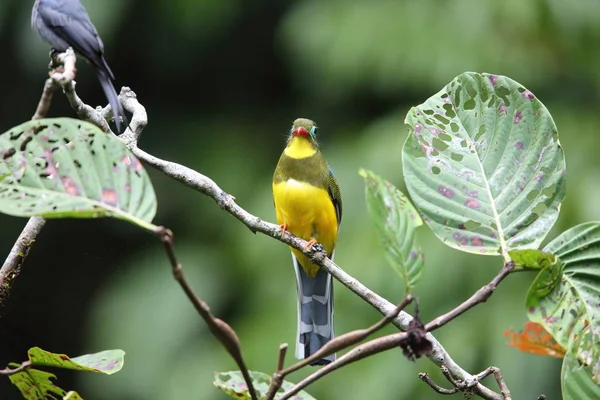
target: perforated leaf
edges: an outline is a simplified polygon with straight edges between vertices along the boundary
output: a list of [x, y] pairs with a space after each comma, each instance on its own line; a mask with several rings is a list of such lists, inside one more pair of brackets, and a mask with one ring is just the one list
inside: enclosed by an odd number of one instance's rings
[[392, 184], [370, 171], [360, 169], [359, 174], [364, 177], [367, 209], [386, 254], [387, 259], [405, 282], [405, 292], [409, 294], [420, 278], [424, 262], [424, 254], [416, 242], [415, 232], [417, 227], [422, 226], [422, 221], [418, 213], [408, 198]]
[[527, 89], [513, 80], [503, 76], [468, 72], [460, 75], [439, 92], [420, 105], [411, 109], [406, 118], [410, 132], [403, 149], [403, 164], [406, 184], [412, 199], [425, 221], [439, 238], [450, 246], [468, 252], [492, 255], [502, 254], [507, 262], [509, 250], [537, 247], [555, 222], [565, 193], [565, 162], [554, 122], [545, 106]]
[[129, 151], [121, 141], [113, 135], [107, 134], [94, 125], [83, 121], [67, 118], [37, 120], [24, 123], [0, 135], [0, 176], [8, 175], [0, 182], [0, 212], [16, 216], [41, 216], [47, 218], [77, 218], [114, 217], [128, 220], [148, 229], [152, 228], [151, 222], [156, 212], [156, 197], [150, 181], [141, 163]]
[[28, 356], [33, 365], [41, 366], [54, 367], [102, 373], [110, 375], [119, 371], [123, 367], [125, 351], [119, 349], [102, 351], [98, 353], [88, 354], [72, 358], [66, 355], [53, 353], [43, 350], [37, 346], [28, 350]]
[[596, 383], [600, 384], [600, 222], [591, 222], [574, 227], [561, 234], [544, 248], [544, 252], [557, 254], [559, 261], [552, 269], [546, 268], [541, 271], [529, 290], [526, 301], [529, 319], [542, 325], [554, 338], [557, 342], [571, 352], [583, 364], [590, 367], [591, 374]]
[[[51, 380], [56, 379], [56, 376], [50, 373], [32, 368], [30, 368], [9, 376], [10, 381], [18, 388], [22, 396], [27, 400], [42, 400], [54, 398], [50, 396], [55, 395], [61, 397], [65, 396], [66, 392], [62, 389], [54, 384]], [[12, 363], [8, 366], [14, 368], [20, 365]]]
[[[240, 371], [231, 371], [227, 372], [215, 373], [215, 379], [213, 384], [225, 393], [234, 398], [247, 400], [251, 399], [247, 386]], [[250, 371], [251, 378], [259, 399], [265, 399], [271, 380], [270, 376], [260, 372]], [[301, 391], [289, 399], [294, 400], [314, 400], [314, 398], [304, 391]], [[292, 388], [294, 384], [284, 381], [281, 387], [274, 397], [277, 399], [286, 391]]]
[[[28, 357], [32, 366], [53, 367], [75, 370], [101, 373], [109, 375], [119, 371], [123, 367], [125, 353], [121, 350], [109, 350], [97, 353], [71, 358], [67, 355], [48, 352], [38, 347], [28, 349]], [[49, 396], [56, 395], [64, 399], [77, 400], [82, 398], [75, 392], [67, 393], [51, 381], [57, 378], [53, 374], [30, 367], [9, 376], [12, 383], [18, 387], [24, 398], [32, 400], [54, 398]], [[10, 362], [9, 367], [13, 369], [21, 365]]]

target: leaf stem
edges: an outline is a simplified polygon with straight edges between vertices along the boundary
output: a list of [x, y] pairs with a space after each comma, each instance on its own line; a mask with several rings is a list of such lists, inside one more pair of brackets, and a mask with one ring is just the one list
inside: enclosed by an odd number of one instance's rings
[[32, 362], [28, 360], [22, 363], [19, 367], [15, 368], [8, 368], [1, 370], [0, 371], [0, 375], [4, 375], [8, 376], [9, 375], [13, 375], [31, 367], [32, 366]]

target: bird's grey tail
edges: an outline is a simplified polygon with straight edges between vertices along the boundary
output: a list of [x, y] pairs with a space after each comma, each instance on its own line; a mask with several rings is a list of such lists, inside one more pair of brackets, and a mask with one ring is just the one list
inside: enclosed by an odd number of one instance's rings
[[120, 102], [112, 81], [112, 73], [109, 68], [105, 71], [104, 69], [99, 69], [97, 73], [102, 88], [108, 101], [111, 106], [115, 123], [118, 133], [121, 133], [121, 117], [127, 126], [128, 122], [124, 112], [124, 110]]
[[[322, 346], [334, 337], [333, 320], [333, 283], [332, 278], [327, 272], [320, 268], [314, 278], [308, 276], [294, 255], [292, 254], [297, 281], [298, 295], [298, 321], [296, 351], [296, 358], [304, 359], [318, 351]], [[315, 361], [310, 365], [322, 365], [327, 364], [336, 359], [335, 353]]]

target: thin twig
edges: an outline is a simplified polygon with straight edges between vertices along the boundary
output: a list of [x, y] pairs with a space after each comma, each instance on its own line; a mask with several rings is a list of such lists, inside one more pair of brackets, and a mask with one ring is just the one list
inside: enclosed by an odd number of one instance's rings
[[269, 388], [265, 397], [266, 400], [272, 400], [277, 392], [281, 386], [283, 382], [284, 377], [281, 373], [284, 367], [285, 358], [288, 346], [289, 344], [285, 343], [280, 345], [279, 349], [279, 353], [276, 371], [273, 375]]
[[510, 273], [514, 271], [514, 262], [510, 261], [504, 265], [498, 274], [494, 277], [490, 283], [482, 287], [468, 299], [447, 313], [440, 316], [425, 325], [425, 329], [429, 332], [439, 328], [475, 306], [480, 303], [486, 302], [488, 298], [492, 295], [499, 283], [507, 277]]
[[171, 231], [163, 227], [161, 227], [155, 232], [163, 243], [172, 267], [172, 271], [175, 278], [209, 328], [212, 333], [223, 345], [238, 365], [246, 383], [251, 397], [254, 400], [258, 399], [248, 370], [242, 356], [240, 343], [236, 333], [227, 323], [220, 319], [213, 316], [207, 304], [195, 294], [188, 282], [184, 274], [183, 269], [175, 254], [173, 246], [173, 235]]
[[427, 373], [419, 373], [418, 376], [419, 378], [429, 385], [432, 389], [438, 393], [445, 395], [449, 395], [457, 393], [459, 390], [455, 387], [451, 389], [446, 389], [436, 384], [432, 379]]
[[11, 369], [11, 368], [0, 370], [0, 375], [6, 375], [6, 376], [15, 374], [20, 372], [31, 367], [32, 365], [31, 361], [27, 360], [22, 363], [19, 367]]
[[288, 346], [288, 343], [284, 343], [280, 345], [279, 350], [279, 354], [277, 366], [277, 372], [279, 372], [284, 368], [285, 358]]

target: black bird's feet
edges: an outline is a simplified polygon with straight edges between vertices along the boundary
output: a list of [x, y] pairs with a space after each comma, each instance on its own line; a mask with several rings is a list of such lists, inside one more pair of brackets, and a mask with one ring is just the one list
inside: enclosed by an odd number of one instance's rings
[[49, 68], [53, 70], [62, 65], [58, 62], [57, 57], [61, 52], [55, 48], [51, 48], [49, 55], [50, 59]]
[[319, 243], [316, 242], [316, 240], [313, 240], [309, 241], [306, 247], [307, 250], [310, 250], [316, 252], [323, 252], [324, 250], [323, 246]]

